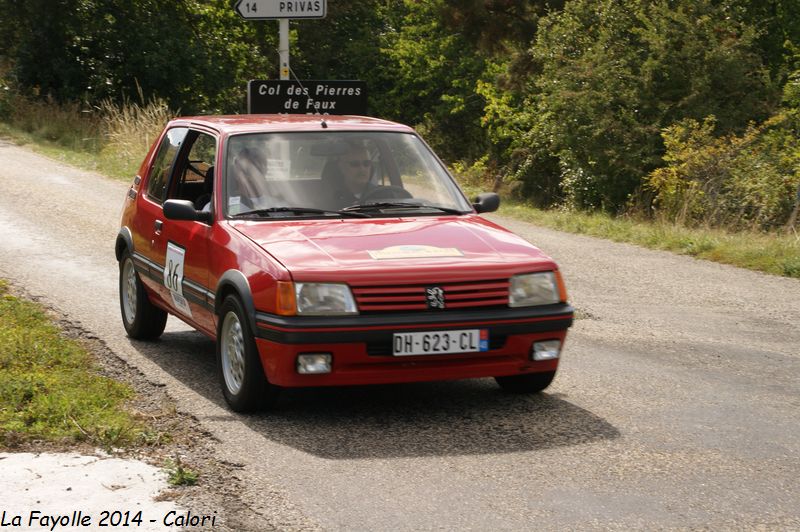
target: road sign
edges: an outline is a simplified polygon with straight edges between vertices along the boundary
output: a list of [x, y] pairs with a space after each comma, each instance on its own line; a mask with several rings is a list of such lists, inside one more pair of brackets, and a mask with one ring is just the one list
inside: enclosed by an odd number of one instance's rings
[[235, 6], [236, 12], [245, 19], [250, 20], [285, 19], [314, 19], [325, 18], [327, 9], [327, 0], [238, 0]]
[[248, 113], [257, 114], [298, 114], [367, 115], [367, 104], [366, 83], [362, 81], [346, 80], [304, 80], [300, 81], [276, 80], [251, 80], [248, 84]]

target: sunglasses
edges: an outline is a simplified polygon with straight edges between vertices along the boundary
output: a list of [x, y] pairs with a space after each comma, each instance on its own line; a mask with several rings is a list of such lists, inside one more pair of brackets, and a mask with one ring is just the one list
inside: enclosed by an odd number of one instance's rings
[[367, 168], [371, 167], [373, 161], [369, 160], [352, 160], [350, 161], [345, 161], [349, 167], [353, 168], [364, 167], [362, 168]]

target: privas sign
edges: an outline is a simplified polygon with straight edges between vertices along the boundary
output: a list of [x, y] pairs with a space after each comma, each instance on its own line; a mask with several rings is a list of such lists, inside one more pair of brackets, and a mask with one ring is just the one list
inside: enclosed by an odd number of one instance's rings
[[245, 19], [250, 20], [291, 19], [314, 19], [325, 18], [327, 9], [327, 0], [322, 0], [239, 0], [235, 5], [236, 12]]

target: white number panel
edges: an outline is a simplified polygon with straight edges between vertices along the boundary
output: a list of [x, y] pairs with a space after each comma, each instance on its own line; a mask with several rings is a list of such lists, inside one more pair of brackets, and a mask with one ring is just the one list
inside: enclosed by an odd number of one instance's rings
[[164, 275], [164, 284], [170, 291], [175, 308], [181, 312], [190, 316], [192, 315], [188, 302], [183, 295], [182, 288], [182, 284], [184, 272], [185, 249], [169, 241], [167, 248]]

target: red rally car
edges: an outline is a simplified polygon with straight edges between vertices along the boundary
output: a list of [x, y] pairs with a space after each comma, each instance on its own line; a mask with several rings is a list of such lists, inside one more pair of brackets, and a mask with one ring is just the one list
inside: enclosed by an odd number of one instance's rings
[[498, 209], [499, 196], [487, 192], [470, 203], [435, 154], [410, 127], [378, 119], [350, 116], [250, 115], [182, 118], [171, 121], [151, 149], [127, 193], [115, 249], [120, 268], [119, 286], [122, 320], [129, 337], [154, 340], [163, 332], [170, 313], [216, 341], [220, 383], [226, 400], [234, 411], [273, 406], [282, 387], [349, 385], [493, 377], [504, 390], [535, 393], [551, 384], [573, 314], [557, 265], [532, 244], [478, 215]]

